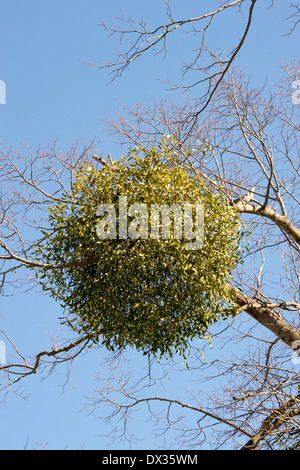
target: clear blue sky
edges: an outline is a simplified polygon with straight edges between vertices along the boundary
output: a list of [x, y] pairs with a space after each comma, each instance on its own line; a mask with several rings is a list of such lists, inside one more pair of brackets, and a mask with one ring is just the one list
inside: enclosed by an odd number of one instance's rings
[[[99, 151], [117, 153], [122, 151], [102, 132], [104, 115], [113, 118], [120, 102], [132, 106], [136, 100], [146, 104], [165, 96], [165, 85], [156, 79], [178, 79], [177, 59], [184, 60], [186, 46], [191, 40], [183, 36], [177, 36], [169, 58], [163, 64], [160, 57], [147, 56], [120, 79], [109, 85], [109, 74], [88, 67], [84, 62], [104, 61], [110, 58], [115, 45], [97, 25], [99, 16], [108, 22], [122, 10], [125, 16], [144, 19], [153, 26], [164, 19], [164, 3], [160, 0], [148, 2], [112, 0], [108, 2], [92, 0], [53, 0], [49, 2], [37, 0], [16, 0], [12, 2], [2, 2], [0, 20], [0, 79], [5, 81], [7, 89], [7, 104], [0, 106], [0, 140], [7, 139], [9, 145], [19, 145], [26, 140], [35, 147], [45, 144], [57, 137], [62, 148], [67, 146], [66, 142], [91, 139], [102, 140]], [[0, 403], [0, 449], [22, 449], [28, 440], [28, 448], [47, 443], [48, 448], [77, 448], [96, 449], [115, 448], [108, 439], [99, 435], [107, 434], [107, 427], [81, 410], [85, 402], [84, 395], [93, 395], [91, 390], [95, 385], [94, 376], [106, 356], [98, 351], [92, 351], [74, 364], [70, 378], [71, 386], [61, 387], [65, 379], [65, 368], [59, 368], [48, 378], [42, 381], [40, 373], [21, 383], [21, 389], [27, 401], [13, 394], [6, 397], [5, 403]], [[278, 67], [282, 60], [288, 62], [299, 53], [299, 30], [290, 38], [282, 36], [288, 31], [289, 23], [283, 19], [288, 16], [287, 2], [275, 1], [278, 7], [266, 12], [269, 1], [260, 2], [255, 13], [253, 27], [238, 61], [252, 74], [255, 83], [261, 85], [266, 77], [275, 83], [281, 73]], [[16, 291], [15, 295], [1, 300], [0, 316], [1, 328], [7, 331], [25, 354], [32, 355], [49, 346], [47, 334], [54, 335], [59, 326], [58, 317], [61, 312], [58, 306], [46, 297]], [[174, 18], [199, 15], [202, 5], [215, 3], [190, 0], [183, 2], [173, 0]], [[213, 40], [215, 45], [223, 48], [224, 38], [236, 23], [237, 18], [229, 16], [220, 25]], [[134, 448], [153, 448], [154, 442], [145, 425], [137, 419], [136, 428], [143, 441]], [[133, 369], [147, 364], [137, 355], [132, 353]], [[181, 386], [180, 378], [174, 376], [174, 389]], [[8, 346], [8, 355], [12, 352]]]

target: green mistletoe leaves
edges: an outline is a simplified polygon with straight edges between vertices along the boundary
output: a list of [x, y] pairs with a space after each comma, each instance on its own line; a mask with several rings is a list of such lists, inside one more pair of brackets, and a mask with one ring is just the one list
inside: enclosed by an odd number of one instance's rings
[[[71, 195], [55, 206], [51, 207], [49, 218], [51, 229], [37, 249], [39, 260], [53, 264], [65, 264], [66, 268], [49, 270], [40, 273], [40, 282], [62, 306], [65, 312], [62, 322], [67, 324], [77, 332], [90, 334], [95, 342], [101, 342], [110, 350], [129, 346], [157, 356], [167, 355], [171, 356], [176, 352], [184, 353], [192, 339], [205, 337], [209, 326], [214, 322], [231, 314], [231, 300], [228, 287], [233, 271], [241, 261], [242, 224], [237, 213], [221, 195], [206, 187], [200, 175], [192, 174], [177, 164], [172, 147], [164, 142], [155, 149], [140, 148], [130, 152], [127, 158], [112, 167], [105, 166], [99, 171], [87, 163], [78, 171]], [[139, 204], [144, 210], [131, 211], [133, 204]], [[147, 235], [141, 217], [142, 211], [147, 221]], [[124, 207], [120, 206], [120, 201], [126, 202], [126, 223], [124, 217]], [[154, 205], [157, 210], [155, 219], [151, 214]], [[196, 249], [191, 247], [195, 241], [199, 242]], [[185, 230], [184, 223], [189, 224], [189, 231]], [[196, 206], [203, 208], [197, 214]], [[162, 208], [171, 209], [163, 213]], [[190, 240], [194, 233], [196, 240]]]

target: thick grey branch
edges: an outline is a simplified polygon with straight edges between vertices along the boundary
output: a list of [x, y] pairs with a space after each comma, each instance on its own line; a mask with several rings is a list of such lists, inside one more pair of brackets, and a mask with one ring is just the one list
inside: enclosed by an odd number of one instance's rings
[[246, 312], [262, 325], [268, 329], [290, 347], [291, 347], [295, 341], [300, 341], [300, 330], [293, 327], [287, 324], [280, 314], [271, 308], [266, 307], [260, 303], [254, 300], [249, 296], [241, 292], [238, 288], [232, 287], [232, 293], [234, 294], [235, 302]]
[[[295, 417], [300, 415], [300, 395], [296, 396], [298, 397], [291, 398], [288, 402], [284, 404], [276, 410], [275, 410], [264, 420], [258, 433], [254, 436], [243, 446], [241, 450], [255, 450], [261, 441], [265, 440], [277, 430], [286, 422]], [[292, 408], [296, 405], [299, 405], [295, 408]]]
[[274, 222], [288, 235], [298, 244], [300, 244], [300, 230], [292, 224], [288, 217], [278, 214], [271, 206], [261, 207], [263, 206], [247, 203], [242, 200], [240, 200], [236, 202], [235, 201], [234, 206], [239, 212], [244, 213], [259, 215], [268, 218]]

